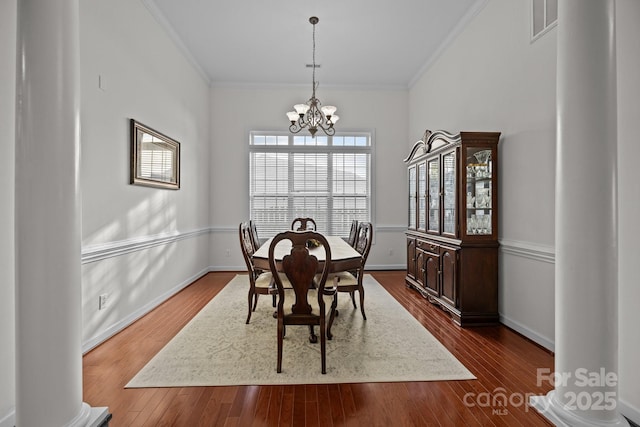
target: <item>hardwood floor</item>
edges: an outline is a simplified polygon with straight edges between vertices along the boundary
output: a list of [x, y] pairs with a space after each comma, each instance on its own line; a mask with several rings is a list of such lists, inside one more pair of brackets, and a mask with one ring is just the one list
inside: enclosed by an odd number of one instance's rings
[[[212, 298], [235, 276], [234, 272], [209, 273], [118, 334], [83, 356], [84, 401], [93, 406], [108, 406], [113, 417], [109, 426], [338, 426], [547, 426], [552, 425], [526, 404], [529, 394], [546, 394], [551, 388], [546, 380], [541, 386], [536, 384], [537, 367], [553, 370], [553, 355], [504, 326], [494, 326], [463, 329], [452, 323], [448, 315], [404, 286], [404, 271], [369, 272], [421, 323], [455, 355], [478, 379], [469, 381], [451, 381], [278, 386], [246, 386], [124, 389], [125, 384]], [[238, 314], [241, 322], [246, 317], [244, 312]]]

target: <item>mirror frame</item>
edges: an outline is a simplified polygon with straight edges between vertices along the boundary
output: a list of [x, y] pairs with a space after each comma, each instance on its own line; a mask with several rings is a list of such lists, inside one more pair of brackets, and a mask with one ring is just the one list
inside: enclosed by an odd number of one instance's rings
[[[131, 141], [130, 184], [137, 185], [141, 185], [176, 190], [180, 188], [180, 143], [173, 139], [139, 122], [134, 119], [130, 119]], [[173, 153], [171, 160], [171, 178], [144, 176], [139, 172], [139, 166], [142, 162], [142, 155], [144, 151], [142, 137], [145, 133], [159, 140], [159, 144], [163, 146], [162, 148]]]

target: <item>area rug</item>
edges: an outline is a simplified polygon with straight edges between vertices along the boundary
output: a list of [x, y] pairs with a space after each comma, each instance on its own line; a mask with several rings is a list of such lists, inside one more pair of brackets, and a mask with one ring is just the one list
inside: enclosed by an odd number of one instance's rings
[[126, 388], [244, 385], [351, 383], [372, 382], [396, 382], [475, 379], [470, 371], [461, 363], [412, 316], [370, 275], [364, 276], [366, 321], [362, 317], [359, 308], [354, 310], [348, 294], [339, 294], [339, 315], [332, 326], [333, 339], [327, 341], [327, 374], [321, 374], [320, 345], [309, 343], [307, 326], [288, 326], [284, 343], [282, 373], [276, 373], [276, 320], [272, 316], [274, 310], [269, 296], [261, 296], [250, 323], [246, 325], [248, 281], [247, 275], [237, 275], [127, 384]]

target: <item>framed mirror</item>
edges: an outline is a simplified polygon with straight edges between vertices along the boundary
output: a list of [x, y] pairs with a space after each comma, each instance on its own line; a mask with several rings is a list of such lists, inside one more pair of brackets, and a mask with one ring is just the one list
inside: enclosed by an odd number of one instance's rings
[[180, 189], [180, 143], [131, 118], [131, 163], [130, 184], [150, 186], [171, 189]]

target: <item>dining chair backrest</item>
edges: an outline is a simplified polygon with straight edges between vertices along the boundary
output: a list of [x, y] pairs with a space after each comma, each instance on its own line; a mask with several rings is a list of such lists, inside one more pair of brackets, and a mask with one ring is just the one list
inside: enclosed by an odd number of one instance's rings
[[256, 250], [261, 246], [261, 242], [258, 235], [257, 229], [256, 222], [250, 219], [249, 223], [251, 234], [252, 241], [254, 249], [255, 250]]
[[358, 230], [356, 239], [354, 247], [362, 256], [362, 265], [364, 266], [368, 257], [370, 250], [372, 242], [373, 236], [373, 228], [371, 222], [360, 222], [358, 225]]
[[301, 218], [303, 217], [294, 219], [291, 225], [291, 230], [296, 231], [303, 231], [308, 230], [317, 231], [317, 226], [315, 220], [312, 218]]
[[240, 244], [245, 263], [250, 274], [250, 275], [254, 275], [255, 273], [252, 257], [256, 249], [254, 246], [253, 239], [249, 222], [242, 222], [239, 226], [239, 236]]
[[[278, 296], [277, 311], [278, 337], [277, 372], [281, 372], [282, 366], [283, 339], [286, 325], [308, 325], [310, 329], [310, 340], [315, 343], [317, 339], [312, 329], [315, 325], [319, 326], [320, 332], [321, 358], [322, 374], [326, 373], [326, 311], [323, 297], [326, 282], [331, 266], [331, 249], [326, 239], [322, 234], [312, 231], [287, 231], [277, 234], [271, 241], [268, 258], [271, 272], [275, 282]], [[324, 248], [325, 258], [319, 280], [313, 281], [319, 269], [319, 260], [308, 250], [308, 243], [312, 239]], [[275, 248], [283, 239], [291, 242], [291, 251], [278, 262], [275, 257]], [[286, 293], [279, 272], [283, 272], [291, 284], [294, 295]], [[309, 299], [311, 287], [316, 286], [317, 308], [312, 307]], [[286, 300], [293, 300], [295, 304], [285, 304]]]
[[349, 236], [347, 240], [347, 242], [350, 246], [354, 247], [355, 245], [358, 229], [358, 221], [354, 219], [352, 221]]

